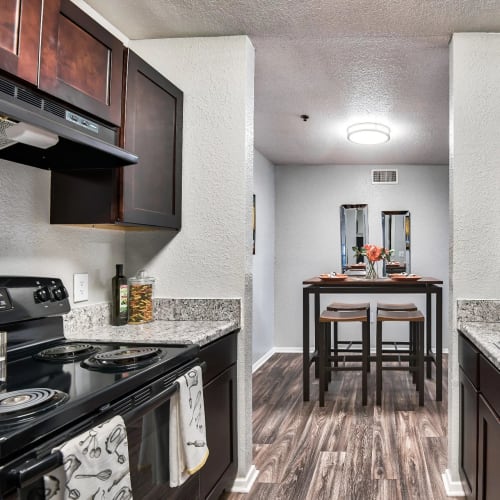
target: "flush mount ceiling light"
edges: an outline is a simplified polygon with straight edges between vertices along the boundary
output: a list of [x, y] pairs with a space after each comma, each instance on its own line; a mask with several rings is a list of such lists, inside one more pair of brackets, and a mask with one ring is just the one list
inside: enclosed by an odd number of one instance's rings
[[364, 144], [368, 145], [379, 144], [387, 142], [390, 140], [390, 128], [382, 124], [366, 122], [367, 123], [359, 123], [351, 125], [347, 129], [347, 137], [349, 141], [358, 144]]

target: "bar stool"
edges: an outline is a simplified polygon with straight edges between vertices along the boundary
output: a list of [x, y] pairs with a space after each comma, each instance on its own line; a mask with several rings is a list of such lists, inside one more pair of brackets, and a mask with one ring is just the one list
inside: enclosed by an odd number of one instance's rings
[[[396, 352], [399, 354], [411, 354], [415, 355], [415, 344], [412, 331], [412, 325], [410, 322], [409, 331], [409, 337], [408, 341], [382, 341], [383, 353], [389, 353]], [[377, 302], [377, 313], [380, 311], [417, 311], [418, 309], [414, 303], [401, 303], [401, 304]], [[392, 350], [384, 349], [384, 345], [390, 345], [395, 348]], [[413, 383], [416, 383], [416, 374], [413, 370], [412, 374], [413, 376]], [[397, 348], [400, 346], [407, 346], [407, 349], [402, 351]], [[410, 364], [414, 364], [414, 360]]]
[[[362, 404], [367, 405], [367, 378], [369, 359], [369, 325], [368, 318], [364, 310], [358, 311], [330, 311], [326, 310], [321, 313], [319, 320], [321, 326], [319, 338], [319, 406], [324, 406], [324, 395], [327, 385], [328, 375], [333, 371], [362, 371]], [[339, 323], [346, 323], [348, 322], [361, 322], [362, 326], [362, 348], [361, 356], [357, 355], [345, 356], [343, 361], [360, 361], [362, 365], [352, 366], [331, 366], [331, 361], [339, 361], [338, 354], [331, 354], [331, 341], [329, 341], [331, 332], [329, 325]]]
[[[376, 345], [376, 404], [381, 406], [382, 380], [382, 370], [409, 370], [416, 373], [416, 383], [419, 394], [419, 406], [424, 406], [424, 316], [419, 310], [415, 311], [384, 311], [377, 311]], [[414, 353], [410, 351], [406, 359], [409, 363], [408, 367], [394, 366], [388, 366], [383, 364], [383, 362], [396, 360], [401, 361], [401, 356], [393, 356], [383, 353], [382, 346], [383, 322], [405, 322], [409, 323], [412, 333], [415, 350]]]
[[[333, 322], [333, 349], [334, 355], [338, 355], [339, 352], [351, 352], [349, 353], [357, 352], [361, 353], [363, 349], [350, 349], [354, 345], [362, 345], [362, 341], [357, 341], [353, 340], [343, 341], [338, 341], [338, 322]], [[368, 326], [370, 323], [370, 302], [362, 303], [351, 303], [333, 302], [327, 306], [327, 311], [366, 311]], [[334, 366], [338, 366], [338, 361], [334, 360]], [[339, 344], [345, 346], [344, 348], [339, 348]], [[370, 362], [368, 365], [368, 372], [370, 372]]]

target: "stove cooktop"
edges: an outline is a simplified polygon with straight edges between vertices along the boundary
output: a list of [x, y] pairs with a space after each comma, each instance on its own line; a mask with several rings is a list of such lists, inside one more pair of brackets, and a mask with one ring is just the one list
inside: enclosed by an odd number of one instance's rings
[[[32, 445], [38, 437], [42, 438], [72, 422], [94, 413], [154, 380], [174, 371], [179, 367], [195, 358], [199, 350], [198, 345], [166, 345], [84, 342], [72, 342], [64, 340], [43, 350], [9, 361], [7, 368], [7, 380], [5, 393], [0, 394], [0, 462], [8, 455], [21, 447], [24, 443]], [[57, 402], [52, 406], [43, 402], [38, 406], [42, 393], [49, 394], [51, 400]]]

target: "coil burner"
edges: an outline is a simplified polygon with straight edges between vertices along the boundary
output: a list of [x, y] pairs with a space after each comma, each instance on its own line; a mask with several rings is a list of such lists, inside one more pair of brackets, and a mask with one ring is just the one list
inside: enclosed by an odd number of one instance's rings
[[151, 347], [126, 347], [114, 350], [98, 353], [85, 359], [81, 365], [91, 370], [117, 372], [133, 370], [144, 367], [159, 361], [161, 352], [161, 348]]
[[21, 424], [38, 416], [43, 413], [60, 405], [69, 399], [69, 395], [61, 391], [44, 388], [32, 388], [28, 389], [15, 391], [0, 394], [0, 426], [3, 428], [5, 426], [9, 427]]
[[90, 344], [76, 343], [69, 343], [42, 350], [33, 357], [46, 361], [63, 362], [72, 362], [81, 360], [100, 351], [99, 348]]

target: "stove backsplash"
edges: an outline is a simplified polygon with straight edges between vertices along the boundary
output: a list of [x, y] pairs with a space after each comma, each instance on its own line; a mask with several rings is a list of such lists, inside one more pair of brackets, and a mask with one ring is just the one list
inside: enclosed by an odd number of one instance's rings
[[[241, 321], [241, 299], [180, 299], [154, 298], [154, 319], [166, 321], [236, 321], [239, 325]], [[102, 303], [100, 304], [93, 304], [81, 307], [73, 307], [71, 311], [64, 316], [64, 328], [68, 337], [73, 333], [80, 332], [84, 329], [91, 329], [110, 324], [111, 316], [111, 303]]]

